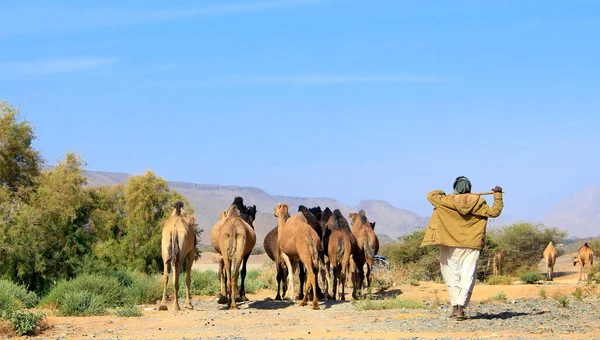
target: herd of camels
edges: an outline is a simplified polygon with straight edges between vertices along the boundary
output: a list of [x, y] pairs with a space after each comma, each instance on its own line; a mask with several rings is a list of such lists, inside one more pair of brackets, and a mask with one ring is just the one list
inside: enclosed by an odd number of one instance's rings
[[[345, 300], [345, 285], [347, 278], [351, 278], [353, 299], [359, 299], [366, 279], [366, 287], [370, 287], [373, 278], [372, 268], [375, 257], [379, 249], [379, 241], [374, 231], [375, 223], [369, 221], [364, 210], [349, 214], [349, 222], [338, 209], [334, 210], [300, 206], [296, 215], [290, 216], [289, 205], [279, 203], [273, 211], [278, 222], [276, 227], [265, 236], [264, 243], [265, 252], [276, 264], [276, 278], [278, 286], [276, 300], [288, 297], [291, 301], [300, 300], [300, 306], [307, 306], [307, 301], [311, 296], [313, 309], [319, 309], [318, 300], [325, 298], [335, 300], [340, 286], [339, 299]], [[241, 197], [236, 197], [228, 209], [223, 212], [211, 232], [211, 243], [217, 253], [219, 268], [220, 291], [218, 303], [228, 304], [230, 309], [237, 309], [237, 302], [247, 301], [245, 290], [246, 264], [256, 243], [256, 236], [253, 224], [257, 211], [256, 206], [245, 206]], [[185, 259], [187, 274], [191, 270], [196, 250], [195, 217], [186, 215], [181, 202], [177, 202], [171, 215], [163, 227], [161, 248], [164, 265], [163, 292], [159, 310], [167, 310], [166, 293], [169, 269], [173, 268], [174, 296], [178, 296], [179, 278]], [[186, 293], [185, 308], [192, 309], [190, 298], [191, 275], [186, 275]], [[298, 273], [300, 281], [299, 294], [295, 296], [294, 277]], [[180, 310], [177, 298], [173, 301], [172, 310]], [[319, 274], [325, 284], [323, 291], [319, 286]], [[238, 276], [241, 280], [238, 288]], [[331, 269], [333, 281], [329, 274]]]
[[[576, 266], [578, 262], [580, 265], [580, 272], [579, 281], [588, 279], [584, 269], [586, 265], [590, 266], [593, 265], [594, 253], [591, 247], [586, 243], [578, 249], [577, 255], [572, 258], [573, 265]], [[552, 242], [549, 242], [543, 253], [543, 257], [545, 261], [547, 274], [546, 273], [546, 278], [549, 282], [553, 280], [554, 267], [556, 263], [557, 256], [557, 252]], [[496, 278], [502, 271], [502, 265], [504, 257], [504, 251], [502, 250], [496, 252], [493, 259], [493, 274]]]
[[[373, 278], [372, 268], [375, 257], [379, 249], [379, 241], [374, 231], [376, 223], [369, 221], [364, 210], [349, 214], [349, 222], [337, 208], [333, 212], [328, 208], [322, 211], [320, 207], [308, 208], [301, 205], [296, 215], [290, 216], [289, 205], [279, 203], [273, 211], [277, 220], [277, 226], [266, 235], [264, 241], [265, 252], [276, 264], [277, 293], [275, 300], [287, 299], [300, 301], [300, 306], [307, 306], [307, 301], [311, 296], [313, 309], [319, 309], [318, 300], [325, 298], [335, 300], [339, 290], [339, 298], [344, 301], [346, 281], [350, 275], [352, 287], [352, 298], [360, 299], [366, 278], [366, 287], [370, 287]], [[219, 268], [220, 291], [218, 303], [228, 304], [230, 309], [237, 309], [237, 302], [248, 301], [245, 291], [246, 265], [257, 240], [253, 224], [257, 211], [256, 206], [245, 206], [241, 197], [236, 197], [228, 209], [223, 212], [211, 232], [211, 243], [217, 253]], [[177, 202], [171, 215], [163, 227], [161, 248], [164, 266], [163, 281], [163, 292], [159, 310], [167, 310], [166, 297], [169, 269], [173, 268], [174, 296], [178, 296], [180, 274], [186, 258], [186, 273], [190, 272], [196, 252], [195, 217], [186, 215], [181, 202]], [[594, 253], [586, 242], [578, 251], [578, 255], [573, 258], [573, 265], [579, 263], [581, 267], [580, 280], [585, 279], [584, 266], [593, 264]], [[547, 270], [547, 279], [551, 281], [557, 253], [551, 241], [543, 252]], [[493, 273], [495, 277], [502, 272], [503, 250], [493, 255]], [[186, 291], [185, 308], [192, 309], [190, 298], [191, 275], [186, 275]], [[295, 296], [294, 277], [298, 271], [300, 285], [298, 295]], [[174, 298], [172, 310], [180, 310], [178, 299]], [[319, 286], [319, 274], [325, 285], [323, 291]], [[238, 288], [238, 276], [241, 282]]]

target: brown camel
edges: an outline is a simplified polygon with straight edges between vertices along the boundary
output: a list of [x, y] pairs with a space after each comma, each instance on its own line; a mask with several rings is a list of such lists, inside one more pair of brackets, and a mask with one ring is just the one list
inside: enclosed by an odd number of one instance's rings
[[573, 263], [574, 267], [578, 262], [580, 264], [581, 268], [580, 274], [579, 281], [588, 279], [585, 273], [584, 267], [587, 265], [593, 265], [594, 252], [591, 247], [590, 248], [587, 242], [582, 246], [578, 250], [578, 255], [573, 258]]
[[[278, 226], [277, 226], [268, 233], [265, 237], [263, 244], [265, 251], [271, 260], [275, 261], [276, 270], [277, 290], [277, 294], [274, 300], [282, 300], [282, 296], [284, 299], [287, 289], [287, 284], [288, 270], [282, 257], [281, 252], [278, 241]], [[283, 288], [282, 290], [284, 296], [280, 295], [280, 289], [283, 282]], [[286, 219], [286, 221], [289, 217], [289, 213]]]
[[340, 295], [340, 300], [345, 300], [345, 285], [350, 269], [350, 262], [353, 251], [357, 249], [356, 240], [352, 234], [347, 221], [343, 216], [340, 210], [336, 209], [333, 213], [328, 224], [329, 236], [327, 254], [328, 259], [326, 264], [326, 268], [332, 267], [333, 275], [332, 294], [327, 291], [327, 298], [335, 301], [338, 286], [338, 282], [341, 286]]
[[[285, 204], [278, 204], [274, 210], [274, 214], [278, 219], [278, 239], [281, 252], [287, 268], [291, 270], [291, 275], [288, 275], [288, 287], [292, 290], [288, 295], [293, 301], [294, 297], [294, 284], [293, 280], [294, 274], [297, 264], [301, 261], [307, 270], [308, 283], [305, 288], [304, 297], [300, 303], [300, 306], [305, 306], [307, 302], [309, 288], [312, 286], [316, 293], [316, 275], [318, 267], [318, 251], [320, 240], [317, 234], [308, 223], [303, 214], [299, 213], [291, 217], [286, 222], [285, 217], [289, 215], [289, 205]], [[317, 297], [317, 294], [313, 294], [312, 309], [319, 309]]]
[[[379, 242], [377, 237], [370, 225], [369, 221], [364, 210], [360, 210], [359, 213], [350, 213], [350, 222], [352, 226], [352, 232], [356, 238], [358, 246], [361, 251], [364, 255], [365, 262], [367, 266], [367, 271], [366, 275], [367, 283], [367, 288], [370, 287], [373, 278], [372, 273], [372, 268], [375, 256], [379, 249]], [[357, 278], [357, 286], [360, 292], [362, 290], [363, 284], [365, 277], [364, 270], [358, 267]]]
[[236, 205], [232, 204], [228, 210], [226, 215], [216, 223], [211, 232], [211, 242], [213, 246], [218, 254], [217, 258], [219, 263], [219, 275], [221, 286], [221, 290], [218, 302], [230, 305], [230, 309], [237, 309], [236, 300], [241, 302], [241, 297], [236, 296], [239, 292], [237, 282], [240, 268], [245, 254], [251, 252], [256, 242], [256, 236], [254, 231], [248, 223], [244, 221]]
[[[244, 206], [242, 197], [235, 197], [233, 203], [238, 209], [243, 220], [250, 225], [254, 232], [254, 228], [253, 223], [254, 222], [257, 210], [255, 205], [251, 206]], [[245, 280], [247, 272], [247, 262], [251, 254], [252, 248], [244, 256], [241, 269], [241, 283], [238, 296], [237, 294], [235, 300], [248, 301], [245, 290]]]
[[554, 246], [553, 247], [553, 242], [549, 242], [543, 253], [543, 256], [545, 260], [547, 273], [547, 280], [549, 281], [553, 281], [552, 276], [553, 276], [554, 266], [556, 262], [557, 254], [557, 253]]
[[[315, 213], [321, 216], [320, 211], [320, 207], [317, 207], [309, 209], [303, 205], [299, 205], [298, 212], [301, 212], [307, 220], [307, 222], [315, 231], [319, 237], [320, 240], [318, 252], [319, 252], [319, 260], [323, 259], [324, 252], [326, 252], [323, 247], [323, 243], [321, 242], [323, 235], [323, 230], [320, 222]], [[300, 301], [303, 297], [303, 288], [306, 282], [306, 270], [301, 262], [299, 264], [299, 276], [300, 288], [298, 298]], [[317, 275], [316, 286], [317, 284], [317, 298], [320, 300], [325, 298], [325, 294], [321, 290], [319, 286], [319, 279]], [[324, 264], [320, 260], [318, 264], [319, 268]], [[309, 291], [309, 299], [311, 298], [312, 290], [311, 288]], [[321, 273], [321, 278], [325, 279], [322, 272]]]
[[503, 262], [504, 258], [504, 250], [500, 250], [494, 254], [493, 261], [493, 273], [494, 277], [497, 277], [498, 275], [502, 275]]
[[166, 292], [168, 280], [168, 273], [171, 266], [173, 270], [174, 299], [172, 308], [176, 311], [180, 310], [178, 302], [179, 278], [185, 258], [187, 259], [186, 272], [186, 293], [185, 308], [194, 309], [190, 303], [191, 269], [195, 255], [195, 220], [195, 216], [186, 216], [182, 210], [183, 206], [183, 202], [176, 202], [174, 210], [169, 218], [165, 223], [163, 228], [161, 244], [164, 267], [163, 279], [163, 293], [160, 305], [159, 310], [168, 310], [166, 303]]

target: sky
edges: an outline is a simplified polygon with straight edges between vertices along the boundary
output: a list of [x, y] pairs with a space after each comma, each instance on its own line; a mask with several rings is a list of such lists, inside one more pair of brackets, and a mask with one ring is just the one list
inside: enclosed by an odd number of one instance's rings
[[473, 191], [486, 191], [498, 184], [505, 189], [505, 215], [526, 219], [538, 219], [559, 202], [590, 185], [599, 183], [600, 108], [600, 4], [596, 1], [516, 1], [282, 0], [208, 1], [101, 1], [93, 2], [52, 1], [2, 2], [0, 28], [0, 99], [20, 108], [22, 117], [34, 124], [38, 138], [35, 143], [49, 165], [71, 150], [83, 156], [88, 170], [142, 174], [149, 168], [165, 179], [205, 184], [256, 186], [273, 195], [332, 197], [352, 206], [364, 199], [387, 200], [391, 205], [428, 215], [432, 210], [424, 195], [435, 188], [451, 192], [455, 177], [465, 174], [473, 183]]

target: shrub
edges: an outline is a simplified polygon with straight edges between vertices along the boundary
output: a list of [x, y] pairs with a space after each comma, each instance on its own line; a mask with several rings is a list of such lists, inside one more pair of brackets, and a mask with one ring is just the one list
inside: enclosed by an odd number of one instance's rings
[[544, 288], [540, 288], [539, 293], [540, 297], [545, 300], [547, 297], [547, 296], [546, 292]]
[[521, 278], [521, 281], [528, 284], [532, 284], [543, 279], [542, 275], [536, 272], [530, 271], [522, 274], [520, 278]]
[[369, 299], [356, 302], [356, 310], [373, 310], [396, 309], [414, 309], [425, 308], [425, 304], [421, 301], [416, 299], [396, 297], [395, 299], [375, 300], [371, 300]]
[[127, 305], [125, 306], [116, 308], [115, 314], [120, 317], [136, 317], [143, 316], [141, 312], [136, 306], [132, 305]]
[[578, 289], [577, 287], [573, 293], [573, 295], [577, 301], [581, 301], [582, 299], [583, 292], [581, 288], [579, 286]]
[[558, 302], [559, 306], [563, 307], [564, 308], [568, 308], [569, 306], [569, 301], [567, 297], [568, 296], [561, 295], [556, 297], [556, 301]]
[[39, 301], [38, 296], [33, 292], [28, 291], [25, 287], [16, 284], [10, 281], [4, 280], [0, 280], [0, 292], [3, 292], [8, 295], [13, 297], [17, 300], [20, 301], [25, 308], [31, 308], [35, 306]]
[[499, 301], [506, 301], [507, 299], [507, 297], [503, 291], [501, 291], [496, 294], [491, 296], [490, 295], [490, 300]]
[[420, 285], [420, 281], [416, 280], [412, 279], [414, 280], [410, 280], [409, 283], [410, 285], [414, 286], [418, 286]]
[[0, 318], [7, 318], [13, 311], [20, 310], [24, 305], [7, 291], [0, 290]]
[[389, 257], [391, 263], [394, 268], [405, 268], [409, 275], [408, 279], [414, 279], [422, 281], [432, 281], [441, 278], [439, 259], [439, 246], [434, 246], [420, 247], [422, 241], [425, 233], [424, 229], [418, 229], [410, 233], [399, 238], [398, 242], [383, 245], [380, 251], [381, 254]]
[[15, 332], [19, 335], [33, 334], [31, 333], [40, 326], [45, 317], [44, 313], [38, 312], [35, 313], [31, 312], [17, 310], [12, 312], [9, 316], [8, 319], [12, 326]]
[[[91, 295], [96, 296], [93, 298], [88, 298], [93, 302], [101, 301], [107, 307], [116, 307], [124, 305], [127, 301], [126, 291], [117, 278], [96, 274], [86, 274], [77, 277], [69, 281], [60, 281], [41, 302], [42, 305], [49, 304], [60, 308], [61, 310], [69, 294], [71, 303], [75, 297], [82, 299]], [[83, 291], [88, 293], [75, 296], [72, 294]]]
[[66, 316], [81, 316], [102, 315], [106, 314], [106, 308], [107, 304], [102, 296], [90, 291], [84, 290], [79, 290], [73, 291], [66, 292], [60, 304], [60, 314]]
[[[220, 282], [216, 272], [209, 270], [202, 271], [192, 270], [191, 273], [191, 295], [203, 295], [212, 296], [218, 294], [220, 291]], [[179, 281], [180, 285], [179, 290], [178, 297], [181, 298], [185, 297], [185, 282], [187, 273], [182, 273]], [[167, 291], [173, 291], [172, 273], [169, 277], [169, 282], [167, 286]], [[160, 293], [162, 296], [162, 289]]]
[[513, 282], [511, 277], [507, 276], [501, 276], [493, 277], [495, 276], [490, 276], [487, 281], [487, 284], [492, 285], [512, 285]]
[[136, 305], [146, 303], [151, 304], [162, 297], [162, 293], [163, 287], [160, 275], [148, 275], [138, 272], [128, 272], [128, 277], [124, 277], [124, 291], [126, 303]]
[[251, 252], [251, 255], [258, 255], [265, 254], [265, 252], [264, 247], [260, 246], [255, 246]]

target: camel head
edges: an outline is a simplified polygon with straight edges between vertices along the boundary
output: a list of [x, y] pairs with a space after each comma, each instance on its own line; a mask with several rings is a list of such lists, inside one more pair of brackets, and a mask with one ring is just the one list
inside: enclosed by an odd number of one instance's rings
[[580, 257], [577, 256], [573, 257], [572, 262], [573, 260], [573, 264], [575, 267], [578, 262], [579, 264], [579, 258]]
[[254, 222], [255, 220], [256, 215], [257, 211], [256, 205], [251, 206], [253, 207], [246, 207], [246, 213], [251, 221]]
[[358, 213], [350, 213], [349, 216], [350, 222], [353, 227], [357, 221], [358, 221], [360, 217]]
[[289, 204], [278, 203], [274, 210], [274, 216], [277, 217], [283, 216], [284, 218], [287, 216], [289, 216]]
[[371, 227], [374, 231], [376, 223], [376, 222], [370, 222]]
[[310, 208], [309, 211], [316, 217], [318, 221], [321, 221], [322, 217], [322, 211], [320, 206], [318, 206], [316, 207]]

